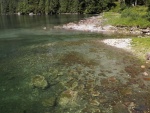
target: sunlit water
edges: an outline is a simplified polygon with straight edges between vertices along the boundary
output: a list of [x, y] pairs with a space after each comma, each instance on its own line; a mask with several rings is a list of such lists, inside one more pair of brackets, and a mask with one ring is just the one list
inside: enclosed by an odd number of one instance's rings
[[[135, 74], [139, 75], [142, 71], [137, 69], [139, 65], [138, 60], [128, 53], [105, 45], [100, 42], [101, 39], [106, 38], [113, 38], [111, 37], [107, 37], [97, 33], [79, 32], [70, 30], [56, 29], [52, 28], [56, 25], [61, 25], [69, 22], [76, 21], [86, 17], [85, 15], [58, 15], [56, 16], [1, 16], [0, 25], [0, 98], [0, 113], [76, 113], [112, 113], [116, 111], [116, 113], [127, 113], [129, 110], [122, 107], [117, 108], [120, 104], [124, 104], [126, 102], [130, 103], [134, 100], [136, 104], [140, 103], [136, 100], [141, 96], [140, 94], [135, 97], [136, 93], [140, 90], [143, 84], [140, 84], [140, 80], [134, 80], [137, 81], [133, 84], [129, 82], [134, 78]], [[150, 104], [141, 99], [139, 102], [146, 102], [142, 105], [146, 106]], [[132, 71], [133, 66], [137, 67]], [[42, 29], [46, 26], [46, 30]], [[121, 111], [117, 110], [119, 109], [124, 109]], [[147, 107], [142, 109], [147, 110]], [[134, 72], [136, 68], [138, 71]], [[134, 88], [137, 90], [132, 90]]]

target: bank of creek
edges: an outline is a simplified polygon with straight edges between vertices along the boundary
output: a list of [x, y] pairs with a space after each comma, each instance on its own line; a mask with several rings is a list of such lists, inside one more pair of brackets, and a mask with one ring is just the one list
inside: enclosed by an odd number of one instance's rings
[[[132, 50], [132, 48], [130, 36], [112, 35], [114, 36], [104, 34], [76, 31], [68, 29], [67, 30], [57, 25], [54, 25], [55, 27], [48, 26], [44, 29], [36, 27], [29, 30], [25, 29], [24, 31], [21, 30], [13, 35], [13, 39], [7, 38], [3, 38], [8, 34], [1, 35], [0, 44], [0, 50], [7, 49], [1, 53], [0, 70], [1, 70], [0, 83], [0, 110], [3, 113], [146, 113], [150, 112], [150, 87], [149, 89], [150, 81], [150, 63], [144, 59], [145, 54], [143, 54], [143, 59], [139, 59]], [[128, 45], [115, 47], [111, 45], [112, 40], [105, 41], [108, 39], [113, 39], [117, 37], [119, 41], [112, 44], [117, 45], [123, 41]], [[23, 36], [20, 40], [19, 36]], [[18, 38], [15, 37], [17, 34]], [[93, 30], [95, 29], [91, 26]], [[29, 37], [30, 34], [31, 40]], [[107, 27], [111, 26], [104, 26]]]

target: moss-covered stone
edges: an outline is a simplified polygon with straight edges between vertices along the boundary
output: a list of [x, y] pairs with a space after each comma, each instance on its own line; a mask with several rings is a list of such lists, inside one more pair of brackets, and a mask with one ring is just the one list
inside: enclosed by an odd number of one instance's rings
[[67, 90], [65, 91], [60, 95], [59, 102], [58, 101], [59, 105], [61, 105], [63, 107], [67, 107], [65, 106], [69, 105], [73, 106], [76, 105], [77, 97], [77, 91]]
[[42, 101], [42, 105], [46, 107], [51, 107], [55, 105], [56, 99], [55, 97], [51, 97], [49, 98], [48, 98]]
[[37, 88], [45, 89], [48, 85], [48, 83], [44, 76], [39, 75], [35, 75], [37, 76], [32, 77], [31, 81], [31, 85]]

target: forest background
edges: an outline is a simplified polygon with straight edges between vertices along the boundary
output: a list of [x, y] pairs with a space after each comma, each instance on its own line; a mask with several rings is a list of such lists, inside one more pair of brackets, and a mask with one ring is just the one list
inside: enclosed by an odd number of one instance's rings
[[[0, 0], [0, 13], [3, 14], [12, 14], [20, 12], [22, 14], [28, 14], [32, 12], [32, 13], [37, 14], [53, 14], [68, 13], [87, 14], [98, 14], [104, 11], [107, 11], [111, 9], [112, 8], [118, 6], [114, 3], [117, 2], [120, 4], [120, 9], [122, 10], [128, 7], [139, 5], [142, 5], [148, 7], [150, 6], [150, 0]], [[150, 9], [149, 7], [148, 9]]]

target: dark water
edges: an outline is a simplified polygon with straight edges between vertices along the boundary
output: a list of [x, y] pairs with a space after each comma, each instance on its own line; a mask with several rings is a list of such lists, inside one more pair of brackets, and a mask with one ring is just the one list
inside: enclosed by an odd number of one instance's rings
[[[0, 113], [127, 113], [132, 110], [136, 112], [148, 112], [150, 103], [148, 94], [149, 95], [147, 87], [144, 86], [145, 82], [141, 81], [139, 77], [142, 72], [139, 61], [135, 57], [124, 51], [107, 46], [101, 43], [100, 40], [104, 38], [113, 38], [111, 37], [106, 37], [100, 34], [59, 29], [53, 29], [53, 26], [60, 25], [70, 22], [79, 20], [89, 16], [85, 15], [56, 15], [52, 16], [1, 16], [0, 19]], [[46, 31], [42, 28], [46, 26]], [[138, 76], [138, 79], [134, 76]]]

